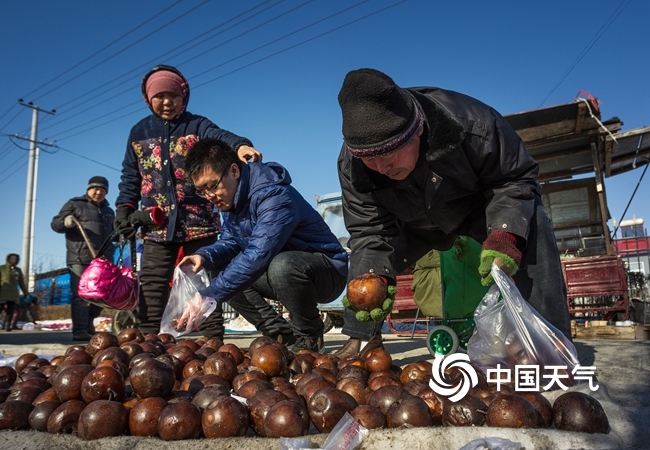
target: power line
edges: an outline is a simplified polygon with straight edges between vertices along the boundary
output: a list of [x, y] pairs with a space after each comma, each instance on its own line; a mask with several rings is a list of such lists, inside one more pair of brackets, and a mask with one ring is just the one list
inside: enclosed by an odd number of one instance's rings
[[[232, 22], [232, 19], [228, 19], [221, 24], [208, 31], [208, 33], [225, 24], [231, 24], [229, 26], [215, 35], [209, 37], [213, 39], [216, 35], [220, 34], [245, 22], [265, 11], [270, 9], [276, 6], [284, 0], [281, 1], [277, 2], [249, 17], [243, 19], [238, 22]], [[225, 42], [229, 42], [237, 38], [249, 33], [274, 20], [290, 13], [314, 1], [315, 0], [310, 0], [305, 3], [282, 13], [267, 21], [250, 28], [245, 32], [237, 36], [226, 41]], [[41, 127], [41, 130], [46, 130], [51, 127], [62, 123], [80, 115], [88, 111], [102, 106], [101, 101], [95, 104], [90, 106], [82, 111], [58, 121], [50, 122], [48, 126]], [[105, 117], [121, 111], [124, 107], [121, 107], [114, 111], [81, 124], [81, 126], [104, 119]], [[253, 11], [257, 8], [269, 2], [269, 0], [261, 4], [249, 9], [234, 17], [237, 18], [243, 16]], [[195, 48], [197, 44], [192, 38], [184, 43], [171, 50], [175, 50], [184, 46], [192, 44]], [[113, 95], [113, 97], [118, 97], [130, 91], [133, 88], [129, 87]], [[114, 90], [115, 86], [106, 90], [92, 97], [95, 98]], [[82, 134], [79, 131], [79, 125], [75, 125], [74, 130], [77, 131], [73, 135]], [[127, 105], [126, 107], [141, 103], [139, 100]], [[192, 57], [193, 59], [204, 54], [204, 52]], [[215, 49], [224, 44], [222, 43], [212, 48], [212, 50]], [[66, 136], [64, 137], [59, 137], [59, 139], [64, 139], [71, 136]], [[251, 52], [247, 52], [240, 56], [241, 57]], [[208, 40], [206, 38], [204, 41], [197, 43], [199, 44]], [[163, 55], [169, 56], [167, 51]], [[69, 129], [62, 132], [73, 131]], [[304, 27], [300, 30], [308, 28], [309, 27]], [[198, 36], [206, 35], [203, 33]], [[238, 58], [236, 58], [229, 61], [230, 62]], [[364, 0], [365, 1], [360, 3], [363, 3], [369, 0]], [[312, 26], [317, 23], [316, 21]], [[88, 92], [93, 92], [92, 90]], [[58, 109], [62, 107], [57, 107]]]
[[[200, 34], [196, 37], [188, 40], [184, 43], [154, 58], [132, 70], [121, 75], [109, 82], [110, 84], [144, 67], [149, 67], [155, 61], [157, 61], [164, 56], [168, 58], [177, 56], [170, 52], [173, 52], [191, 44], [195, 47], [234, 27], [239, 25], [285, 1], [281, 0], [249, 17], [237, 22], [233, 22], [233, 20], [251, 12], [260, 6], [269, 2], [271, 0], [267, 0], [261, 4], [225, 21], [209, 30]], [[58, 125], [93, 109], [100, 107], [102, 103], [98, 102], [81, 111], [71, 115], [66, 116], [63, 120], [60, 120], [50, 126]], [[230, 24], [230, 26], [216, 34], [200, 42], [196, 42], [196, 38], [212, 32], [225, 24]], [[109, 93], [118, 87], [114, 86], [106, 89], [87, 100], [91, 100], [97, 98]], [[114, 94], [113, 97], [118, 97], [132, 90], [136, 86], [134, 82], [134, 85]], [[81, 99], [96, 90], [91, 90], [73, 100]], [[67, 110], [70, 111], [85, 104], [80, 102], [78, 105]], [[60, 108], [68, 104], [72, 103], [72, 100], [63, 104]], [[255, 30], [252, 27], [247, 33]], [[41, 129], [48, 129], [47, 125]]]
[[[331, 29], [314, 37], [305, 40], [269, 55], [230, 71], [220, 76], [199, 84], [194, 85], [193, 89], [197, 89], [210, 83], [236, 72], [244, 69], [314, 40], [338, 30], [368, 18], [409, 0], [402, 0], [395, 3]], [[121, 107], [102, 116], [88, 121], [82, 124], [61, 132], [76, 131], [75, 133], [63, 136], [58, 136], [60, 140], [67, 139], [73, 136], [85, 133], [99, 127], [115, 121], [124, 116], [123, 109], [133, 106], [142, 104], [139, 99], [123, 107]], [[195, 76], [202, 75], [243, 57], [253, 52], [294, 34], [299, 31], [303, 31], [308, 28], [312, 27], [325, 20], [340, 14], [368, 1], [364, 0], [363, 1], [345, 9], [314, 22], [297, 30], [256, 48], [252, 50], [245, 52], [223, 63], [217, 65]], [[109, 116], [118, 113], [122, 113], [121, 117], [110, 121], [106, 121], [97, 127], [80, 130], [79, 127], [102, 120]], [[137, 110], [143, 109], [140, 105]]]
[[[116, 39], [82, 60], [40, 86], [36, 88], [24, 96], [23, 98], [31, 96], [31, 95], [60, 78], [91, 59], [137, 30], [139, 30], [153, 19], [154, 19], [182, 2], [178, 0], [176, 2], [165, 8], [152, 16], [142, 23], [128, 31]], [[39, 98], [50, 93], [64, 85], [74, 80], [77, 76], [54, 88], [40, 97]]]
[[[59, 136], [60, 141], [68, 138], [79, 135], [116, 121], [135, 113], [143, 109], [142, 100], [137, 100], [125, 106], [104, 115], [75, 126], [69, 129], [62, 131], [63, 136]], [[84, 130], [78, 130], [79, 127], [100, 121], [103, 120], [101, 125], [91, 127]], [[105, 120], [105, 117], [120, 113], [119, 117], [109, 120]], [[124, 109], [137, 105], [137, 107], [130, 112], [124, 113]], [[66, 135], [64, 133], [75, 130], [78, 132]]]
[[[2, 177], [0, 181], [0, 185], [9, 180], [14, 174], [27, 165], [27, 161], [22, 161], [24, 162], [13, 171], [7, 175]], [[17, 160], [14, 164], [18, 162]], [[0, 175], [2, 175], [3, 171]]]
[[[16, 113], [7, 123], [4, 128], [6, 128], [19, 116], [22, 111], [23, 110], [18, 110]], [[4, 115], [3, 116], [4, 118]]]
[[13, 140], [15, 136], [11, 135], [10, 134], [9, 139], [14, 146], [24, 151], [28, 151], [30, 150], [29, 148], [25, 148], [21, 146]]
[[[257, 47], [219, 64], [196, 75], [197, 77], [210, 72], [231, 62], [241, 58], [289, 37], [310, 28], [331, 18], [341, 14], [369, 1], [370, 0], [363, 0], [358, 3], [311, 23], [312, 24], [307, 25]], [[280, 53], [309, 41], [309, 40], [302, 42], [295, 46], [290, 47], [280, 52]], [[203, 53], [199, 56], [203, 55], [209, 51], [215, 50], [213, 48]], [[339, 29], [340, 27], [325, 33], [326, 34], [332, 31]], [[206, 83], [195, 86], [197, 87], [205, 85]], [[279, 54], [275, 53], [272, 56]], [[254, 62], [259, 62], [260, 60]], [[248, 67], [248, 65], [243, 67]]]
[[[123, 109], [128, 108], [132, 106], [137, 105], [139, 110], [143, 109], [144, 105], [142, 104], [142, 100], [138, 99], [130, 103], [125, 106], [121, 106], [117, 109], [103, 115], [87, 121], [80, 124], [76, 124], [71, 128], [58, 132], [64, 135], [63, 137], [59, 135], [59, 139], [66, 139], [72, 136], [80, 134], [78, 132], [71, 135], [65, 135], [65, 133], [70, 131], [77, 130], [81, 127], [104, 119], [110, 116], [115, 114], [122, 113]], [[85, 112], [100, 106], [99, 104], [90, 107], [82, 112]], [[118, 95], [121, 95], [130, 90], [130, 87], [127, 91], [123, 91]], [[118, 117], [117, 119], [121, 118], [126, 114], [122, 114], [122, 117]], [[105, 123], [113, 122], [114, 120], [109, 121]], [[92, 128], [85, 131], [89, 131], [95, 128]], [[55, 125], [60, 125], [60, 122]], [[82, 113], [76, 114], [78, 115]]]
[[0, 148], [0, 159], [1, 159], [8, 154], [9, 154], [10, 148], [11, 150], [12, 143], [10, 139], [6, 139], [8, 140], [2, 145], [2, 148]]
[[[266, 0], [260, 4], [249, 9], [240, 14], [226, 20], [212, 28], [202, 33], [167, 51], [166, 51], [144, 63], [116, 77], [114, 77], [107, 83], [102, 84], [100, 87], [113, 84], [126, 77], [140, 70], [144, 67], [150, 67], [151, 64], [158, 61], [162, 58], [171, 58], [177, 55], [172, 53], [189, 45], [196, 46], [206, 41], [196, 42], [197, 39], [221, 27], [225, 24], [230, 23], [235, 19], [252, 11], [267, 3], [272, 0]], [[66, 106], [94, 92], [98, 89], [94, 88], [75, 98], [63, 103], [60, 107]], [[286, 0], [280, 0], [267, 8], [246, 19], [248, 20]], [[95, 98], [116, 88], [112, 87], [91, 98]], [[69, 111], [79, 106], [74, 107], [67, 110]], [[235, 24], [236, 25], [243, 23], [243, 21]], [[216, 35], [209, 38], [208, 39], [215, 37]]]
[[64, 148], [57, 145], [54, 146], [54, 147], [61, 150], [69, 153], [76, 156], [87, 160], [102, 166], [118, 172], [121, 172], [121, 170], [112, 166], [106, 164], [88, 157], [86, 156]]
[[622, 12], [629, 4], [632, 0], [623, 0], [612, 14], [596, 33], [592, 39], [582, 51], [568, 69], [564, 73], [552, 88], [542, 100], [538, 106], [539, 109], [563, 82], [600, 38], [614, 22]]
[[[385, 11], [409, 0], [402, 0], [355, 19], [297, 43], [234, 69], [217, 77], [194, 86], [194, 89], [199, 88], [231, 74], [249, 67], [260, 62], [267, 60], [285, 52], [300, 46], [358, 22]], [[75, 131], [75, 133], [62, 136], [58, 135], [59, 140], [65, 139], [88, 132], [117, 120], [121, 119], [126, 115], [134, 114], [144, 107], [139, 106], [131, 112], [125, 113], [123, 109], [142, 104], [139, 98], [138, 100], [109, 113], [88, 121], [80, 125], [62, 132]], [[368, 1], [364, 1], [321, 19], [290, 33], [272, 41], [275, 42], [302, 31], [323, 21], [340, 14]], [[231, 62], [242, 57], [269, 45], [265, 44], [254, 49], [243, 53], [227, 62]], [[103, 120], [101, 125], [91, 127], [86, 129], [80, 130], [80, 126], [87, 125], [98, 121]], [[118, 113], [122, 114], [118, 117], [111, 120], [106, 120], [106, 117]], [[198, 75], [204, 74], [221, 66], [226, 63], [222, 63]], [[71, 153], [90, 160], [97, 163], [103, 164], [79, 154], [66, 150]], [[114, 170], [119, 170], [108, 166], [106, 166]]]
[[0, 117], [0, 121], [9, 113], [10, 113], [13, 108], [15, 108], [16, 104], [14, 102]]
[[[217, 45], [194, 56], [194, 57], [181, 62], [181, 65], [186, 63], [195, 58], [203, 56], [221, 47], [226, 44], [231, 42], [247, 34], [253, 30], [248, 30], [227, 40], [222, 42]], [[305, 3], [297, 6], [257, 25], [258, 29], [281, 18], [311, 3], [316, 0], [309, 0]], [[200, 76], [213, 69], [219, 67], [225, 63], [223, 63], [208, 70], [195, 75], [195, 77]], [[238, 55], [238, 56], [226, 62], [226, 63], [239, 58], [244, 56], [250, 53], [251, 51]], [[365, 0], [361, 3], [368, 1], [370, 0]], [[278, 41], [276, 40], [271, 42]], [[265, 47], [263, 46], [258, 48]]]
[[[165, 24], [161, 26], [154, 32], [150, 33], [127, 46], [108, 57], [91, 67], [73, 77], [65, 82], [54, 88], [49, 92], [41, 96], [41, 98], [51, 93], [55, 90], [67, 84], [84, 75], [124, 52], [125, 50], [130, 48], [147, 39], [151, 38], [155, 34], [159, 32], [166, 31], [168, 26], [172, 24], [178, 20], [178, 18], [174, 18]], [[208, 3], [211, 0], [205, 0], [204, 2], [196, 6], [182, 15], [186, 15], [195, 10]]]

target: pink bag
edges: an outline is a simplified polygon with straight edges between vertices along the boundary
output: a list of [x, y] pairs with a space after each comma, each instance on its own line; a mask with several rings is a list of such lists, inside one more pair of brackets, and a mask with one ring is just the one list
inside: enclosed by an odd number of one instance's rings
[[90, 302], [99, 306], [121, 310], [134, 310], [138, 307], [139, 291], [139, 283], [133, 277], [132, 269], [119, 267], [102, 256], [94, 259], [81, 275], [78, 288], [78, 293], [80, 297]]

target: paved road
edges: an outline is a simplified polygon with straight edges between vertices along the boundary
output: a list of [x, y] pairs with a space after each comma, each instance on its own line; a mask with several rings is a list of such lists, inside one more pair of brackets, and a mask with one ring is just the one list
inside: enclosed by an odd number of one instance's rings
[[[646, 424], [650, 413], [650, 341], [581, 340], [575, 342], [581, 364], [595, 366], [600, 389], [591, 393], [584, 387], [580, 389], [599, 399], [608, 415], [612, 431], [609, 435], [596, 435], [562, 432], [555, 430], [518, 430], [499, 428], [424, 428], [371, 431], [362, 444], [363, 449], [457, 449], [475, 439], [495, 436], [521, 443], [526, 449], [541, 448], [650, 448], [650, 427]], [[149, 450], [178, 449], [189, 450], [210, 448], [265, 449], [280, 449], [279, 440], [251, 437], [215, 440], [196, 440], [172, 442], [126, 436], [87, 442], [73, 436], [57, 436], [36, 432], [5, 432], [0, 432], [0, 449], [22, 448], [27, 449], [99, 449], [103, 450], [132, 448]], [[0, 351], [6, 356], [16, 356], [29, 351], [39, 354], [61, 354], [72, 342], [69, 332], [14, 332], [0, 332]], [[385, 335], [385, 347], [392, 353], [395, 363], [402, 366], [420, 359], [430, 359], [423, 334], [410, 339], [408, 335]], [[326, 335], [326, 353], [344, 344], [345, 337], [334, 331]], [[245, 348], [256, 335], [227, 335], [226, 341]], [[322, 445], [326, 435], [311, 435], [310, 439], [318, 446]]]

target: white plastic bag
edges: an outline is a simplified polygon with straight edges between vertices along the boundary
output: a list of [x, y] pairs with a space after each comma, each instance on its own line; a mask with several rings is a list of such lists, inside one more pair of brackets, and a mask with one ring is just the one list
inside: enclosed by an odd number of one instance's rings
[[195, 274], [187, 265], [185, 270], [178, 266], [174, 270], [173, 284], [171, 289], [170, 296], [162, 317], [160, 333], [168, 333], [175, 337], [178, 337], [193, 331], [216, 309], [217, 303], [215, 299], [201, 296], [199, 291], [209, 286], [210, 280], [205, 270], [201, 269]]
[[540, 376], [553, 373], [545, 369], [551, 366], [566, 366], [564, 374], [569, 376], [561, 380], [568, 386], [573, 384], [572, 370], [578, 365], [577, 352], [572, 342], [561, 332], [547, 321], [523, 298], [511, 279], [493, 263], [491, 272], [496, 284], [492, 286], [476, 309], [474, 317], [476, 325], [473, 335], [469, 339], [467, 349], [470, 360], [476, 363], [482, 368], [496, 368], [498, 363], [502, 369], [511, 369], [513, 376], [517, 365], [537, 365], [540, 369]]

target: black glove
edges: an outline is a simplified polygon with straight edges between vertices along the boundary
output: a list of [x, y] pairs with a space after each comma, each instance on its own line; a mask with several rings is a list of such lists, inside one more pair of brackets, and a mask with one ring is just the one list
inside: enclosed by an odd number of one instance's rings
[[162, 209], [158, 207], [155, 207], [140, 211], [136, 211], [131, 214], [128, 219], [133, 226], [137, 228], [141, 226], [150, 227], [156, 226], [158, 227], [164, 224], [165, 217], [164, 213]]
[[129, 220], [129, 216], [133, 213], [135, 209], [129, 205], [121, 205], [117, 207], [116, 216], [114, 223], [114, 229], [122, 236], [127, 240], [132, 240], [136, 234], [136, 230]]

